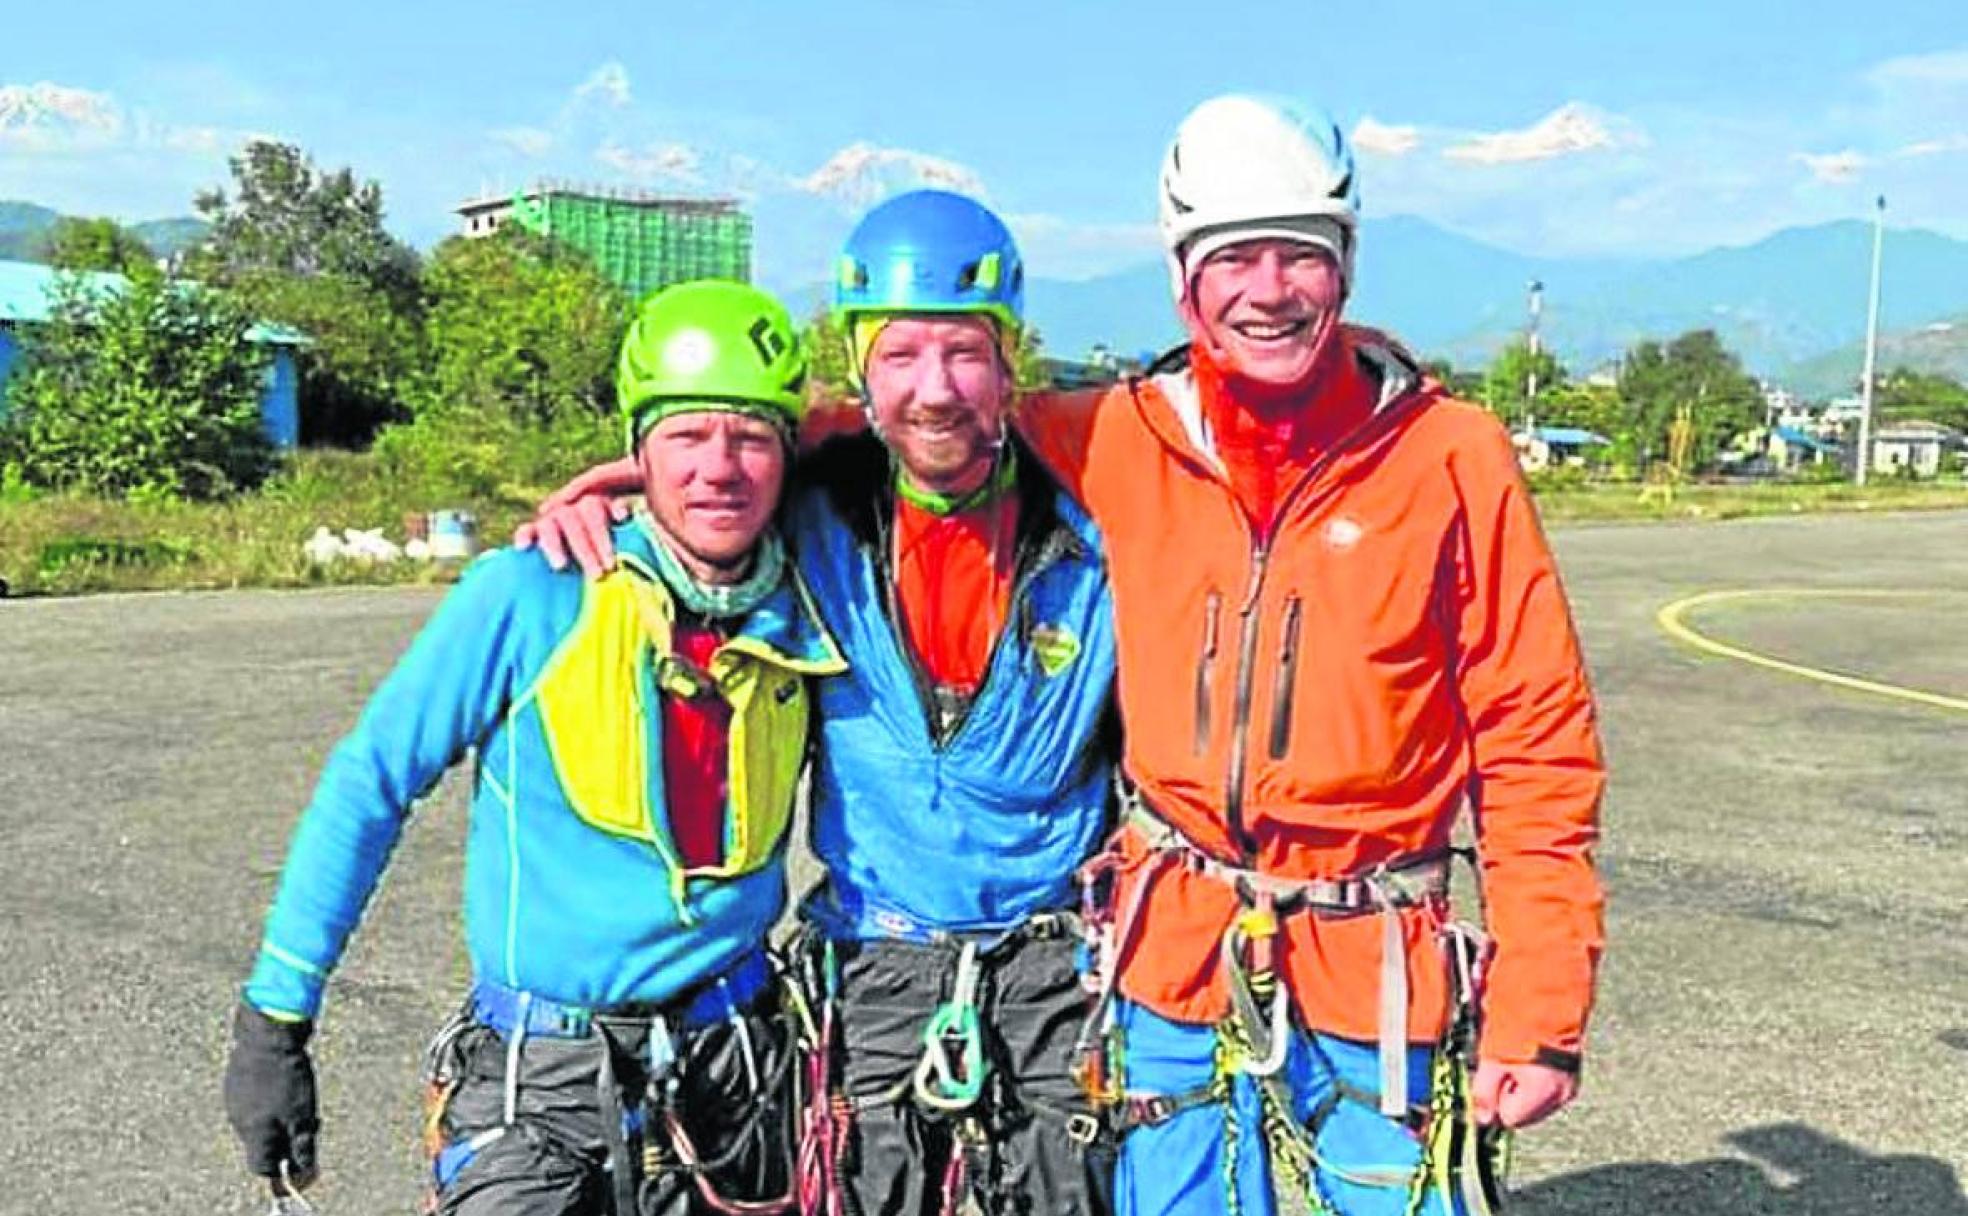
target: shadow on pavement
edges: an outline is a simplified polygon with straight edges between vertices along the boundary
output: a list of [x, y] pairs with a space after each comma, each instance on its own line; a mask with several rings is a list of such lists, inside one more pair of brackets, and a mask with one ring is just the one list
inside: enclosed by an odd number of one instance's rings
[[1515, 1190], [1507, 1210], [1515, 1216], [1554, 1216], [1573, 1213], [1609, 1216], [1674, 1213], [1678, 1216], [1900, 1216], [1968, 1216], [1968, 1197], [1952, 1166], [1935, 1158], [1909, 1155], [1873, 1155], [1802, 1124], [1784, 1123], [1746, 1129], [1726, 1138], [1748, 1158], [1716, 1158], [1679, 1165], [1616, 1164], [1552, 1178]]

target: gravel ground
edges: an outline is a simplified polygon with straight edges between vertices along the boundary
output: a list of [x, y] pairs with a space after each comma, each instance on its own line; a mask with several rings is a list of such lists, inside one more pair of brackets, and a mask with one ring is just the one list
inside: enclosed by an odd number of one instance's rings
[[[1936, 594], [1906, 601], [1778, 600], [1714, 604], [1689, 619], [1710, 636], [1805, 663], [1968, 697], [1968, 515], [1958, 513], [1569, 529], [1555, 534], [1600, 695], [1614, 778], [1606, 809], [1611, 941], [1582, 1101], [1519, 1144], [1516, 1211], [1535, 1213], [1968, 1213], [1968, 950], [1961, 928], [1968, 890], [1967, 716], [1851, 693], [1688, 651], [1659, 634], [1653, 612], [1671, 599], [1714, 587], [1920, 587]], [[217, 1101], [225, 1016], [251, 953], [292, 822], [329, 747], [437, 599], [429, 589], [99, 597], [67, 601], [0, 601], [0, 1069], [0, 1213], [260, 1213], [266, 1200], [242, 1175]], [[465, 976], [455, 919], [465, 783], [454, 775], [423, 808], [337, 980], [321, 1037], [326, 1178], [312, 1194], [324, 1216], [408, 1211], [417, 1199], [415, 1075], [423, 1042], [458, 998]]]

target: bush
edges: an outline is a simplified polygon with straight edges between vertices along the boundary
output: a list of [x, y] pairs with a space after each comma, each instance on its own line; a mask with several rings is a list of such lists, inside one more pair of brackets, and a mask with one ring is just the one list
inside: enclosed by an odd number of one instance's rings
[[393, 480], [434, 498], [434, 505], [490, 500], [531, 504], [587, 466], [622, 455], [620, 421], [594, 413], [572, 411], [543, 424], [529, 423], [500, 410], [430, 409], [414, 422], [387, 427], [378, 437], [373, 450], [380, 468]]
[[150, 273], [134, 276], [122, 290], [92, 287], [78, 275], [58, 278], [51, 321], [24, 332], [23, 359], [8, 382], [6, 419], [0, 430], [0, 462], [10, 478], [32, 486], [138, 499], [164, 497], [217, 498], [260, 483], [273, 466], [272, 449], [263, 431], [259, 403], [265, 358], [245, 337], [251, 323], [233, 303], [218, 294]]

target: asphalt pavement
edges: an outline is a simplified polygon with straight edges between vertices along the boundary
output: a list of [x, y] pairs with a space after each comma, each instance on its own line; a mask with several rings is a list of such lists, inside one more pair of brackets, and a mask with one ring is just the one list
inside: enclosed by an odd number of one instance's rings
[[[1611, 936], [1581, 1102], [1519, 1142], [1515, 1212], [1968, 1215], [1968, 796], [1968, 714], [1839, 689], [1691, 651], [1658, 631], [1655, 610], [1680, 596], [1722, 587], [1896, 588], [1919, 596], [1736, 600], [1690, 614], [1701, 632], [1791, 661], [1968, 698], [1968, 513], [1571, 528], [1554, 534], [1599, 694], [1613, 779], [1605, 810]], [[431, 589], [138, 595], [0, 602], [0, 1135], [0, 1213], [262, 1213], [267, 1200], [243, 1177], [217, 1095], [227, 1019], [297, 814], [328, 750], [438, 598]], [[456, 918], [466, 782], [455, 773], [422, 806], [335, 982], [317, 1048], [323, 1077], [324, 1181], [311, 1195], [323, 1216], [410, 1211], [419, 1194], [417, 1068], [423, 1044], [461, 995], [466, 975]]]

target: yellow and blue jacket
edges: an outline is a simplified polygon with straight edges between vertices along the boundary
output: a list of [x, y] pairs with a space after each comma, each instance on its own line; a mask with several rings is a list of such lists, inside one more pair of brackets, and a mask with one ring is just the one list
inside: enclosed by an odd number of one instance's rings
[[806, 676], [841, 672], [846, 666], [795, 574], [750, 613], [707, 667], [732, 707], [725, 851], [716, 867], [684, 869], [673, 844], [664, 797], [660, 702], [675, 606], [655, 570], [647, 525], [634, 520], [615, 529], [619, 568], [599, 583], [552, 571], [534, 551], [500, 550], [474, 563], [370, 700], [354, 730], [335, 747], [294, 837], [245, 997], [274, 1015], [316, 1016], [326, 983], [379, 880], [415, 801], [468, 752], [474, 753], [474, 791], [466, 846], [464, 914], [468, 952], [476, 976], [565, 1003], [594, 1007], [666, 1000], [722, 972], [760, 945], [785, 904], [784, 852], [796, 785], [807, 748], [810, 705]]

